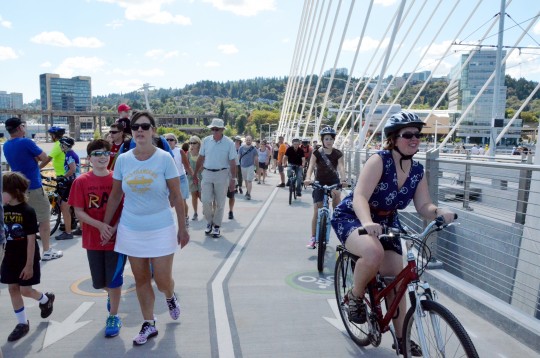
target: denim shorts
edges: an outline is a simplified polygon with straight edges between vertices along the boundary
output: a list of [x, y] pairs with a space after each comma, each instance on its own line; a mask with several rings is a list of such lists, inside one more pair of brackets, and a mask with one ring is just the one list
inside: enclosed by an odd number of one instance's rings
[[184, 199], [188, 199], [189, 197], [190, 192], [189, 189], [189, 185], [187, 177], [185, 174], [180, 176], [180, 188], [182, 196]]

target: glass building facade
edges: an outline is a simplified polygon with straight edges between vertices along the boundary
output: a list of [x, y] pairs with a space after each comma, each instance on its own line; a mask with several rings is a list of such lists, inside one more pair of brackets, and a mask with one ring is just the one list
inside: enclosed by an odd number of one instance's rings
[[[23, 93], [8, 93], [5, 91], [0, 91], [0, 108], [5, 109], [23, 109]], [[8, 114], [0, 114], [0, 122], [6, 122], [4, 121], [13, 116]]]
[[[91, 88], [91, 78], [87, 76], [78, 76], [70, 79], [66, 78], [61, 78], [56, 74], [47, 74], [40, 74], [40, 88], [41, 106], [42, 110], [56, 110], [78, 112], [90, 111], [92, 103]], [[54, 120], [62, 122], [67, 120], [66, 116], [58, 118], [54, 118]]]

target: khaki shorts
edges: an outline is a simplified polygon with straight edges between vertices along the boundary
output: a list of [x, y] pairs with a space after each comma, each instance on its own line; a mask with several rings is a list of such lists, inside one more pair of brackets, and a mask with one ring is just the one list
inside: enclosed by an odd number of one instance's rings
[[253, 165], [250, 166], [245, 168], [243, 167], [241, 168], [242, 174], [242, 176], [245, 181], [252, 182], [255, 178], [255, 166]]
[[50, 219], [50, 204], [47, 196], [45, 193], [43, 188], [40, 188], [32, 190], [28, 190], [28, 204], [36, 211], [37, 220], [39, 223], [49, 221]]

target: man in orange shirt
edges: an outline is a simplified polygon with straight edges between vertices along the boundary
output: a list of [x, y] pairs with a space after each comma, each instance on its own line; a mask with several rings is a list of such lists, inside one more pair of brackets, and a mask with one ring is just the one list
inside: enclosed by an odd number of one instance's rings
[[285, 180], [284, 169], [282, 163], [282, 159], [288, 147], [286, 143], [284, 141], [284, 137], [279, 135], [278, 140], [278, 147], [279, 145], [278, 156], [277, 160], [279, 175], [280, 175], [281, 183], [277, 186], [280, 187], [285, 187]]

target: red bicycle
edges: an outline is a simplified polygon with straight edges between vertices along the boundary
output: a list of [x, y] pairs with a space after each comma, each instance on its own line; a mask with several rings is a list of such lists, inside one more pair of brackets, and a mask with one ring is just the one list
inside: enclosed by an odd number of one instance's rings
[[[475, 347], [466, 331], [455, 316], [446, 308], [436, 301], [437, 296], [435, 291], [431, 289], [428, 283], [419, 279], [432, 255], [425, 241], [431, 233], [442, 230], [453, 224], [445, 224], [442, 216], [429, 223], [423, 232], [417, 235], [409, 234], [393, 228], [385, 228], [385, 233], [379, 238], [396, 236], [407, 241], [407, 266], [395, 277], [383, 277], [378, 273], [367, 286], [365, 296], [367, 321], [362, 325], [349, 321], [349, 299], [347, 294], [353, 285], [354, 268], [358, 257], [346, 250], [341, 244], [335, 249], [339, 255], [336, 262], [334, 277], [336, 297], [341, 318], [351, 339], [359, 346], [366, 346], [370, 344], [376, 347], [380, 345], [382, 334], [391, 330], [397, 354], [401, 353], [406, 357], [412, 357], [411, 340], [417, 342], [421, 348], [423, 357], [478, 357]], [[404, 345], [400, 353], [395, 331], [390, 322], [398, 313], [398, 304], [407, 291], [411, 302], [411, 307], [406, 314], [402, 334]], [[396, 295], [393, 303], [389, 307], [387, 297], [392, 292]], [[384, 301], [387, 314], [383, 314], [382, 305]], [[417, 258], [414, 251], [422, 253]], [[360, 234], [367, 234], [360, 228]]]

